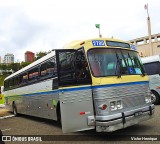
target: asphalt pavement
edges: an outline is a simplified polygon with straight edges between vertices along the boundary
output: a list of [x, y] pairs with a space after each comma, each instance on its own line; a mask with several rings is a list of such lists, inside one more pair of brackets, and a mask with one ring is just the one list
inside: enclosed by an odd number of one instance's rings
[[[25, 140], [25, 136], [37, 137], [41, 137], [42, 140], [46, 140], [46, 142], [43, 141], [38, 143], [66, 143], [66, 141], [72, 143], [103, 143], [109, 142], [111, 143], [115, 143], [124, 142], [122, 143], [135, 142], [132, 140], [136, 140], [136, 138], [141, 138], [145, 136], [152, 138], [160, 138], [160, 106], [155, 106], [155, 117], [152, 119], [124, 129], [118, 130], [114, 132], [110, 133], [98, 133], [94, 131], [96, 130], [91, 130], [80, 132], [71, 133], [63, 134], [61, 127], [55, 121], [23, 115], [19, 115], [18, 117], [14, 117], [14, 116], [2, 119], [0, 119], [0, 128], [4, 136], [5, 135], [9, 135], [22, 136]], [[4, 108], [0, 108], [0, 118], [13, 115], [13, 114], [8, 111], [3, 107]], [[150, 139], [149, 141], [145, 141], [145, 143], [147, 143], [151, 142]], [[140, 141], [135, 141], [138, 142], [142, 142]], [[138, 134], [138, 137], [134, 137], [137, 136]], [[9, 143], [11, 142], [6, 142]], [[16, 143], [18, 142], [13, 142]], [[20, 142], [23, 143], [25, 142]]]

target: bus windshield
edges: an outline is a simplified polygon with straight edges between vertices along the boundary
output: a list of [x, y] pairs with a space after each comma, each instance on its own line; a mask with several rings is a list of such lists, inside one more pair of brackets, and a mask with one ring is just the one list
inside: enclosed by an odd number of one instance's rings
[[146, 71], [148, 75], [154, 75], [159, 74], [160, 76], [160, 62], [156, 61], [158, 62], [145, 63], [144, 66]]
[[114, 49], [102, 48], [96, 48], [94, 49], [90, 49], [88, 52], [88, 57], [91, 69], [93, 76], [98, 77], [112, 76], [131, 75], [144, 75], [144, 68], [136, 52], [127, 50]]

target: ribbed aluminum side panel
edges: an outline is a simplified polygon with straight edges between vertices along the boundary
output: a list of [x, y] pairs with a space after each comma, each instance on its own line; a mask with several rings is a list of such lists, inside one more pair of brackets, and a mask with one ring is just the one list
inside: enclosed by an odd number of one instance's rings
[[73, 103], [77, 102], [88, 101], [92, 100], [92, 97], [91, 90], [82, 90], [80, 91], [74, 91], [68, 92], [64, 92], [64, 96], [61, 100], [65, 103]]
[[[60, 100], [61, 113], [62, 123], [62, 129], [64, 133], [69, 132], [81, 131], [84, 130], [93, 129], [96, 127], [87, 124], [87, 118], [94, 115], [93, 103], [92, 94], [92, 89], [88, 88], [90, 89], [73, 90], [75, 89], [69, 90], [71, 91], [59, 90], [62, 92], [59, 92]], [[81, 114], [82, 113], [84, 114]]]

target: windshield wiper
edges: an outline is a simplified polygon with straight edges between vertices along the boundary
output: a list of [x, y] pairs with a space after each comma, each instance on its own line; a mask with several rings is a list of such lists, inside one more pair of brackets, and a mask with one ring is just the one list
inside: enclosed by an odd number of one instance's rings
[[121, 77], [122, 71], [122, 67], [121, 60], [116, 52], [117, 62], [115, 74], [117, 73], [118, 78]]
[[[128, 56], [130, 59], [132, 64], [131, 68], [132, 67], [134, 72], [135, 72], [135, 68], [132, 60], [133, 60], [128, 52]], [[130, 73], [131, 73], [131, 72], [130, 71]]]
[[145, 76], [146, 75], [145, 72], [144, 68], [139, 59], [136, 57], [136, 59], [138, 62], [140, 66], [142, 74], [142, 76]]

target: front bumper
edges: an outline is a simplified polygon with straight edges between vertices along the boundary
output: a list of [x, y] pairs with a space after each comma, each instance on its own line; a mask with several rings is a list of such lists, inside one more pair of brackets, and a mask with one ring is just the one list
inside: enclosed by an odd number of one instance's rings
[[102, 116], [96, 116], [95, 120], [93, 120], [93, 116], [89, 116], [88, 119], [88, 125], [95, 125], [96, 127], [96, 131], [99, 132], [111, 132], [116, 130], [125, 128], [139, 123], [142, 121], [148, 120], [154, 116], [154, 110], [155, 108], [153, 104], [151, 106], [147, 106], [140, 108], [115, 114], [114, 115]]

